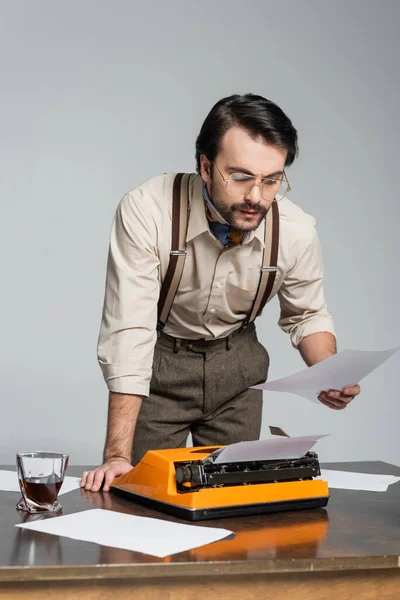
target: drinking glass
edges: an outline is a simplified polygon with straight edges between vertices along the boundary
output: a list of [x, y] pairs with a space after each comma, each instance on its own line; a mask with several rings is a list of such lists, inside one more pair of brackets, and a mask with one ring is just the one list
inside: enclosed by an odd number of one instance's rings
[[58, 501], [58, 495], [64, 479], [69, 457], [67, 454], [51, 452], [40, 452], [25, 452], [17, 454], [17, 468], [18, 478], [22, 496], [17, 505], [18, 509], [31, 513], [44, 512], [58, 512], [63, 508]]

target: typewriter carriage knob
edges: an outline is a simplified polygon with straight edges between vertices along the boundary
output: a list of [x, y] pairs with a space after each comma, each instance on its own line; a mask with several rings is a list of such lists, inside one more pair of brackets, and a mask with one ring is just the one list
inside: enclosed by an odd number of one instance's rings
[[192, 478], [192, 473], [190, 467], [186, 465], [184, 466], [180, 466], [176, 467], [176, 482], [180, 484], [190, 482]]

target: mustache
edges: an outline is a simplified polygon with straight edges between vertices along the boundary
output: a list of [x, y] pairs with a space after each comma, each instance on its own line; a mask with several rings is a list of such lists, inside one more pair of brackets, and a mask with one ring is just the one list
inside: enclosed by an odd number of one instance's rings
[[262, 215], [262, 216], [266, 216], [267, 212], [267, 209], [259, 204], [254, 205], [244, 202], [240, 203], [236, 203], [230, 206], [231, 211], [242, 210], [244, 211], [249, 210], [253, 211]]

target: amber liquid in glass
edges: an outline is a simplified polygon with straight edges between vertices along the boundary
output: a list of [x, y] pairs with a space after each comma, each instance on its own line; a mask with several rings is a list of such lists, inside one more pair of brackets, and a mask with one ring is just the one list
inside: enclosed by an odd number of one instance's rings
[[40, 504], [49, 504], [51, 505], [55, 502], [62, 484], [62, 480], [54, 475], [46, 477], [38, 477], [26, 478], [24, 481], [24, 486], [27, 497], [33, 502]]

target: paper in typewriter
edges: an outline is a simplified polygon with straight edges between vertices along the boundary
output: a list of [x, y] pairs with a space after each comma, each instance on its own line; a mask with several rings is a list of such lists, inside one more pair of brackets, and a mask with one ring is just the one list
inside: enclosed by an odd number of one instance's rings
[[216, 464], [230, 462], [240, 462], [260, 460], [273, 460], [299, 458], [303, 456], [315, 445], [318, 440], [325, 437], [330, 434], [321, 435], [293, 437], [291, 438], [281, 437], [274, 439], [261, 440], [235, 443], [227, 446], [219, 452], [214, 462]]
[[400, 350], [400, 346], [388, 350], [376, 351], [342, 350], [335, 355], [324, 360], [295, 374], [273, 381], [254, 386], [253, 388], [292, 393], [304, 397], [319, 404], [318, 398], [319, 392], [333, 389], [340, 390], [356, 384]]

